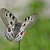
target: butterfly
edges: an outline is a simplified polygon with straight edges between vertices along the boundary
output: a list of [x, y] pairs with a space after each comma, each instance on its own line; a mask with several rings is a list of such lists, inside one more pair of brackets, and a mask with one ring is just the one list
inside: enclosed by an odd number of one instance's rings
[[29, 28], [36, 22], [37, 18], [37, 14], [36, 13], [32, 15], [31, 15], [23, 20], [22, 22], [19, 22], [16, 18], [11, 12], [4, 8], [1, 8], [0, 11], [0, 15], [1, 19], [7, 28], [5, 34], [6, 38], [10, 41], [11, 41], [15, 40], [13, 41], [18, 42], [22, 40], [25, 34], [27, 29]]

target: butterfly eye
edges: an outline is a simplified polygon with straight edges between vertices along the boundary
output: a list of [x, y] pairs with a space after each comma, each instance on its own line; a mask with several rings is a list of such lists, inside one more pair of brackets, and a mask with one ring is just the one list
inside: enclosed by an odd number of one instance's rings
[[9, 33], [11, 30], [9, 27], [8, 29]]
[[23, 30], [21, 33], [22, 36], [23, 32]]

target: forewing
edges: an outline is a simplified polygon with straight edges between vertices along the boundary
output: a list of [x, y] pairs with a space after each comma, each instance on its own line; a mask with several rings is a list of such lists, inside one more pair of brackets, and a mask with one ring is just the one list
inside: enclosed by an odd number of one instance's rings
[[8, 29], [10, 27], [17, 22], [17, 20], [13, 14], [11, 12], [4, 8], [1, 8], [0, 11], [0, 16], [3, 22], [6, 26]]
[[35, 23], [37, 19], [37, 14], [36, 13], [24, 19], [22, 26], [23, 26], [25, 30], [29, 28], [34, 24], [35, 24]]

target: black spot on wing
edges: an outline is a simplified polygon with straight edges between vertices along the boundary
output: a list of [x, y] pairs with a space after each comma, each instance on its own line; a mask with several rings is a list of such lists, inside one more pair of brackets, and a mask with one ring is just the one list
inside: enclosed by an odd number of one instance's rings
[[11, 35], [8, 36], [11, 37]]
[[14, 35], [12, 34], [11, 34], [12, 36]]
[[13, 24], [11, 20], [10, 24], [12, 25]]
[[8, 12], [5, 8], [5, 11], [7, 11], [6, 14], [7, 17], [8, 15], [9, 10]]
[[12, 13], [10, 13], [9, 15], [11, 18], [12, 14]]
[[12, 32], [11, 34], [14, 39], [15, 37], [13, 33]]
[[12, 18], [14, 21], [15, 16], [13, 16]]
[[18, 34], [17, 37], [19, 36]]
[[6, 9], [5, 8], [6, 16], [8, 16], [8, 12], [10, 12]]
[[23, 26], [25, 26], [27, 24], [25, 23]]
[[7, 12], [6, 15], [7, 16], [8, 16]]
[[25, 18], [25, 22], [27, 19], [28, 18]]

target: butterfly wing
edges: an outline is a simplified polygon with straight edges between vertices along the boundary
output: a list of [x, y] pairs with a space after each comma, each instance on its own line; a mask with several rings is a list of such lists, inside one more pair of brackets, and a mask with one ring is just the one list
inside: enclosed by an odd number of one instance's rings
[[3, 22], [6, 26], [8, 29], [10, 27], [17, 22], [17, 20], [13, 14], [6, 9], [5, 8], [1, 8], [0, 11], [0, 16]]
[[[31, 16], [30, 16], [27, 18], [21, 23], [19, 23], [13, 14], [6, 9], [5, 8], [1, 8], [0, 11], [0, 16], [3, 22], [6, 26], [8, 28], [12, 28], [10, 27], [13, 26], [15, 23], [15, 28], [17, 27], [18, 29], [19, 26], [22, 27], [22, 31], [24, 29], [25, 30], [32, 26], [35, 22], [37, 18], [37, 16], [38, 15], [34, 14]], [[8, 40], [13, 41], [14, 39], [14, 34], [13, 36], [14, 32], [12, 34], [11, 31], [9, 33], [8, 30], [11, 30], [9, 29], [8, 29], [6, 33], [5, 36], [6, 36]], [[13, 30], [15, 31], [17, 30]], [[19, 27], [19, 29], [20, 29], [20, 28]]]
[[6, 9], [5, 8], [1, 8], [0, 11], [0, 15], [1, 19], [5, 25], [8, 29], [5, 31], [5, 35], [6, 37], [9, 41], [13, 41], [15, 37], [15, 36], [14, 32], [18, 30], [14, 30], [13, 32], [12, 28], [15, 24], [15, 29], [17, 25], [19, 27], [20, 24], [17, 20], [13, 14]]
[[29, 28], [36, 22], [37, 18], [37, 14], [36, 13], [24, 19], [22, 26], [23, 26], [25, 30]]
[[[29, 28], [36, 22], [37, 18], [37, 14], [34, 14], [30, 16], [26, 18], [25, 18], [21, 26], [20, 30], [21, 30], [18, 35], [18, 36], [15, 36], [18, 38], [15, 38], [15, 42], [20, 41], [22, 40], [24, 36], [27, 29]], [[20, 35], [21, 36], [19, 36], [19, 35]]]

